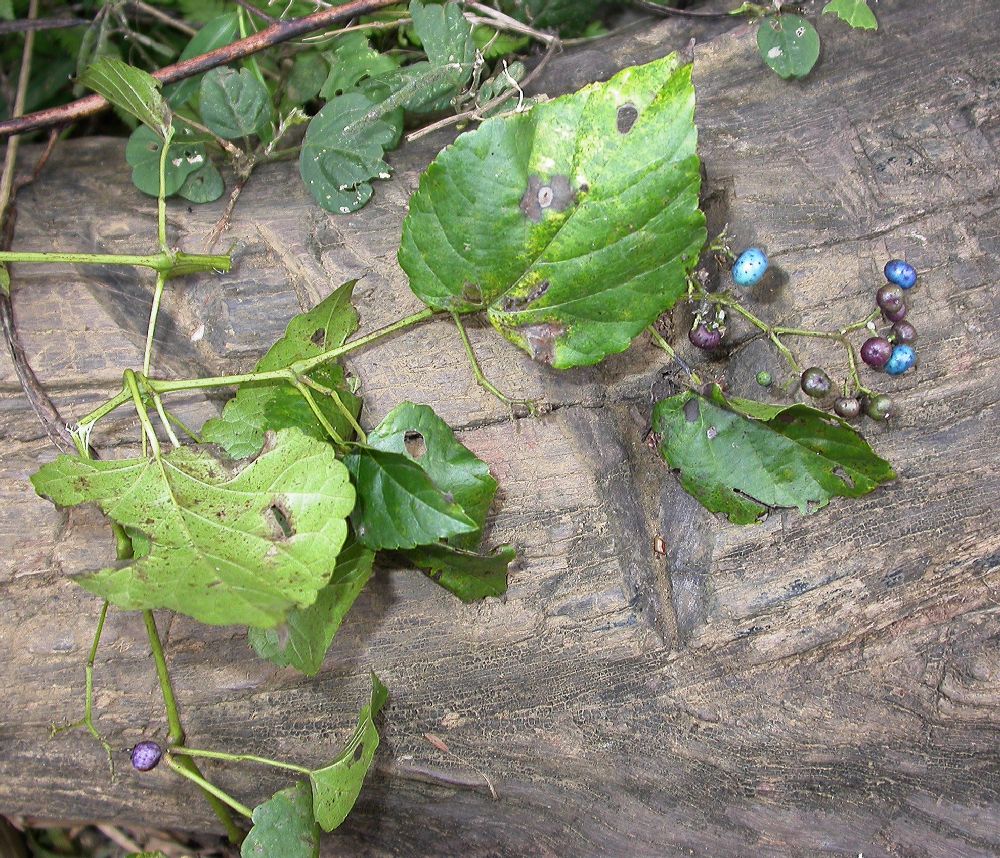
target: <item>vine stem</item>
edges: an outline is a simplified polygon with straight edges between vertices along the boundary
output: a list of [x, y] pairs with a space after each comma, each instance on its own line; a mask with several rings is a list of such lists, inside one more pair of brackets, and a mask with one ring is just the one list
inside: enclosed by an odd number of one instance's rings
[[759, 318], [726, 293], [715, 293], [701, 292], [697, 297], [732, 309], [764, 333], [787, 362], [794, 373], [801, 374], [802, 370], [791, 351], [781, 341], [775, 329]]
[[[0, 264], [12, 263], [43, 264], [59, 263], [128, 266], [149, 268], [165, 274], [173, 268], [179, 256], [166, 250], [156, 254], [138, 255], [58, 252], [0, 251]], [[195, 270], [209, 270], [213, 269], [228, 270], [231, 264], [229, 255], [184, 254], [185, 259], [196, 266]]]
[[[198, 784], [216, 815], [226, 828], [229, 839], [236, 844], [242, 841], [243, 833], [235, 824], [226, 805], [250, 818], [251, 811], [204, 778], [193, 759], [180, 754], [175, 761], [167, 755], [167, 765], [178, 774]], [[143, 615], [168, 723], [168, 740], [171, 745], [183, 745], [185, 736], [162, 645], [152, 610], [145, 610]]]
[[530, 400], [515, 399], [500, 391], [485, 375], [482, 370], [462, 321], [457, 312], [452, 315], [477, 384], [509, 407], [520, 406], [528, 408], [530, 413], [534, 414], [537, 410], [537, 402]]
[[668, 354], [688, 375], [693, 385], [702, 385], [702, 380], [698, 374], [682, 359], [678, 356], [674, 350], [652, 325], [648, 325], [646, 329], [656, 345]]
[[291, 771], [301, 774], [309, 775], [312, 773], [310, 769], [289, 763], [255, 755], [243, 754], [233, 754], [225, 752], [191, 748], [184, 746], [175, 746], [170, 749], [174, 753], [192, 757], [205, 758], [237, 763], [242, 762], [251, 762]]
[[[176, 82], [247, 57], [267, 48], [309, 33], [397, 4], [400, 0], [353, 0], [342, 5], [323, 9], [310, 15], [286, 21], [279, 21], [259, 32], [225, 46], [187, 60], [169, 65], [153, 72], [153, 77], [165, 84]], [[94, 94], [62, 106], [50, 108], [0, 122], [0, 137], [61, 125], [94, 115], [108, 108], [109, 102], [101, 96]]]
[[[181, 757], [175, 760], [169, 755], [164, 758], [167, 766], [177, 774], [193, 782], [201, 788], [210, 802], [214, 801], [229, 807], [247, 818], [252, 819], [252, 810], [206, 779], [195, 769], [187, 768], [180, 761], [186, 759], [193, 767], [194, 763], [189, 758]], [[230, 817], [230, 823], [235, 827]]]

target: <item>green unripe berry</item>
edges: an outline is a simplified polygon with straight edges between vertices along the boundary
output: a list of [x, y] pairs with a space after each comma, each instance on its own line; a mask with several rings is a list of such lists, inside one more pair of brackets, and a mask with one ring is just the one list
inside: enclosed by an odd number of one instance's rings
[[832, 387], [832, 383], [827, 373], [821, 367], [811, 367], [803, 371], [800, 382], [800, 386], [803, 392], [807, 395], [814, 398], [821, 398], [827, 395], [830, 391]]
[[770, 387], [773, 382], [771, 374], [766, 371], [759, 371], [756, 376], [757, 384], [763, 387]]
[[874, 396], [867, 398], [865, 404], [865, 413], [872, 419], [878, 422], [885, 422], [893, 415], [893, 403], [890, 397], [884, 394], [878, 394]]

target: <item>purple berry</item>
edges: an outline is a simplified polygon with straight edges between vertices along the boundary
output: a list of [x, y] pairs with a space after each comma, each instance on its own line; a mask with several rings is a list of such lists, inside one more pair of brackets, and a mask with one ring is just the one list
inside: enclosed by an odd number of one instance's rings
[[715, 327], [709, 327], [703, 323], [699, 323], [692, 327], [688, 334], [690, 342], [698, 348], [708, 350], [715, 349], [720, 345], [722, 338], [722, 331]]
[[837, 415], [846, 419], [853, 419], [858, 417], [861, 412], [861, 403], [857, 398], [851, 397], [839, 397], [834, 404], [834, 410]]
[[876, 302], [880, 309], [887, 313], [893, 313], [899, 310], [904, 304], [903, 300], [904, 292], [897, 284], [886, 284], [877, 290], [876, 297]]
[[158, 764], [162, 756], [162, 750], [156, 742], [148, 740], [144, 740], [136, 744], [131, 751], [131, 761], [132, 765], [136, 770], [144, 772], [155, 768]]
[[895, 259], [888, 262], [883, 270], [886, 278], [889, 282], [897, 285], [904, 289], [909, 289], [916, 283], [917, 275], [913, 266], [902, 260]]
[[892, 338], [895, 343], [909, 344], [915, 341], [917, 337], [917, 332], [913, 325], [907, 321], [899, 321], [892, 325]]
[[883, 315], [888, 322], [893, 323], [902, 321], [907, 316], [907, 307], [903, 304], [899, 309], [891, 313], [883, 310]]
[[888, 361], [892, 354], [893, 346], [885, 337], [872, 337], [865, 341], [860, 350], [862, 360], [868, 365], [877, 369], [884, 367]]
[[810, 367], [803, 372], [801, 377], [800, 384], [802, 391], [812, 398], [821, 398], [827, 395], [831, 391], [832, 383], [828, 375], [822, 368], [816, 367]]

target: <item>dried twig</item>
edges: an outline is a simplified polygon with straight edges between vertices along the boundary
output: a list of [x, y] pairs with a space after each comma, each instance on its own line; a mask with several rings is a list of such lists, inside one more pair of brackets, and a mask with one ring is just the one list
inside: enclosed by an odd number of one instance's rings
[[[323, 10], [302, 18], [278, 22], [257, 33], [218, 49], [163, 68], [153, 73], [154, 77], [165, 84], [179, 81], [254, 54], [262, 50], [334, 24], [396, 4], [399, 0], [354, 0], [343, 5]], [[0, 122], [0, 137], [53, 127], [94, 115], [106, 109], [110, 105], [103, 97], [94, 94], [68, 104]]]
[[721, 18], [728, 17], [734, 13], [730, 11], [713, 12], [709, 11], [696, 11], [660, 5], [652, 0], [628, 0], [632, 6], [659, 16], [668, 17], [674, 16], [706, 18]]
[[91, 23], [87, 19], [66, 17], [58, 18], [23, 19], [8, 21], [0, 21], [0, 35], [8, 35], [13, 33], [45, 30], [70, 28], [89, 25]]

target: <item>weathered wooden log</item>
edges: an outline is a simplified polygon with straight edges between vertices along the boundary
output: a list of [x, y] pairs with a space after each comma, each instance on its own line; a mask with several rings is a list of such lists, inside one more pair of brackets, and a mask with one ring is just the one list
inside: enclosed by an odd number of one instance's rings
[[[351, 819], [326, 842], [331, 854], [420, 855], [990, 856], [1000, 853], [1000, 532], [998, 516], [996, 271], [1000, 254], [998, 4], [882, 1], [877, 34], [852, 32], [829, 16], [820, 21], [824, 57], [806, 82], [783, 82], [761, 66], [748, 27], [733, 29], [694, 48], [706, 208], [715, 227], [727, 222], [742, 244], [762, 244], [786, 277], [760, 313], [787, 323], [830, 327], [867, 313], [885, 260], [905, 255], [922, 273], [911, 311], [920, 334], [920, 371], [885, 382], [903, 408], [891, 427], [865, 427], [877, 450], [896, 464], [900, 479], [860, 501], [836, 502], [813, 518], [782, 512], [749, 529], [732, 526], [699, 508], [644, 443], [652, 397], [671, 388], [663, 358], [643, 340], [597, 368], [559, 373], [540, 367], [483, 328], [471, 333], [488, 373], [508, 389], [552, 403], [545, 418], [513, 420], [473, 383], [458, 338], [439, 320], [352, 357], [349, 365], [364, 381], [370, 422], [404, 398], [431, 404], [489, 464], [502, 486], [491, 539], [516, 542], [521, 554], [506, 598], [464, 607], [416, 572], [383, 569], [354, 607], [315, 681], [256, 659], [241, 632], [163, 615], [168, 657], [192, 743], [320, 763], [349, 731], [371, 666], [392, 689], [377, 766]], [[81, 731], [48, 739], [49, 725], [81, 715], [83, 667], [100, 603], [63, 577], [108, 555], [111, 540], [97, 516], [62, 515], [34, 495], [26, 477], [53, 454], [5, 362], [0, 362], [0, 595], [0, 807], [4, 812], [204, 829], [217, 825], [195, 792], [164, 771], [109, 780], [100, 747]], [[357, 275], [363, 324], [372, 328], [418, 308], [395, 261], [400, 224], [419, 172], [450, 137], [436, 134], [392, 155], [397, 175], [355, 216], [330, 216], [313, 206], [290, 163], [262, 168], [239, 201], [231, 234], [239, 243], [234, 273], [170, 285], [157, 354], [161, 372], [209, 373], [247, 369], [295, 313]], [[19, 267], [14, 270], [18, 324], [37, 371], [67, 418], [81, 414], [117, 389], [123, 367], [139, 363], [151, 284], [142, 274]], [[62, 145], [42, 179], [21, 194], [16, 248], [136, 250], [155, 234], [155, 207], [129, 184], [120, 141], [88, 140]], [[96, 664], [98, 726], [118, 748], [166, 729], [140, 617], [113, 611]], [[672, 21], [555, 61], [544, 85], [553, 94], [685, 45], [688, 24]], [[757, 370], [780, 368], [763, 344], [754, 341], [730, 362], [699, 367], [750, 394]], [[171, 231], [185, 249], [198, 249], [222, 204], [192, 209], [171, 204]], [[216, 779], [252, 804], [282, 784], [268, 772], [206, 765]], [[111, 456], [131, 448], [135, 422], [121, 416], [93, 440]], [[190, 395], [178, 409], [194, 423], [217, 411], [220, 398]], [[802, 348], [818, 362], [831, 354], [809, 341]], [[448, 743], [447, 755], [424, 737], [429, 732]]]

